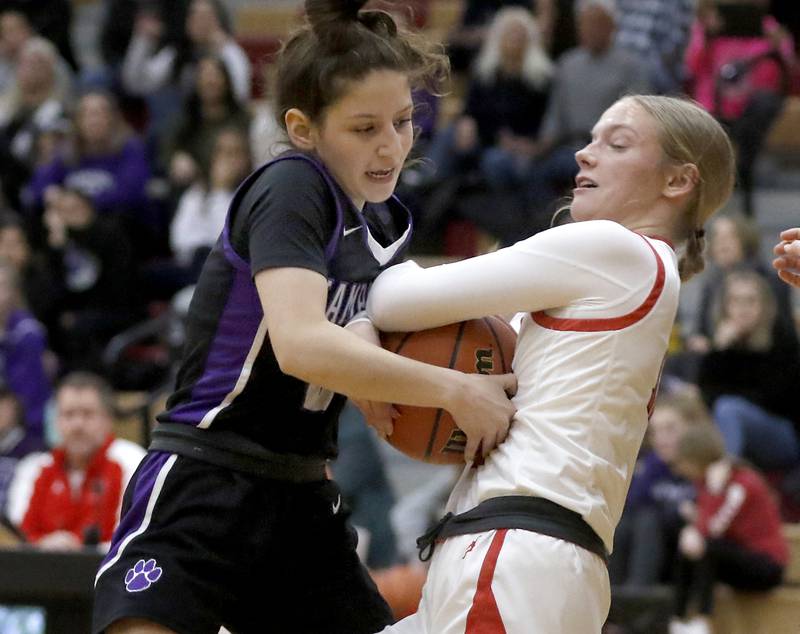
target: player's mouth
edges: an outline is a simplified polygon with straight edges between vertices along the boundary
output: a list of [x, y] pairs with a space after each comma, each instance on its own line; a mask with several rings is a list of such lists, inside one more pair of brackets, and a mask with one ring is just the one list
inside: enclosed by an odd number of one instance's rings
[[576, 186], [574, 190], [575, 192], [588, 190], [589, 189], [593, 189], [598, 187], [597, 183], [585, 176], [578, 175], [575, 180]]
[[391, 182], [395, 173], [395, 168], [388, 168], [390, 169], [378, 170], [372, 170], [366, 172], [368, 178], [373, 181], [380, 183], [387, 183]]

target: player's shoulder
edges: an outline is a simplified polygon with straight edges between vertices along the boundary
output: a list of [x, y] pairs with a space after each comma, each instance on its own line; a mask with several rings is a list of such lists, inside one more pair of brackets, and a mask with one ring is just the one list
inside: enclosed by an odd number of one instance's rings
[[576, 241], [580, 244], [604, 250], [631, 249], [637, 250], [642, 247], [647, 248], [646, 242], [641, 235], [612, 220], [598, 219], [575, 222], [550, 229], [546, 232], [561, 241]]
[[645, 237], [614, 221], [600, 219], [582, 221], [556, 227], [545, 232], [553, 242], [552, 247], [562, 253], [578, 259], [585, 259], [597, 266], [602, 265], [613, 266], [618, 265], [623, 268], [646, 266], [654, 264], [654, 250]]
[[240, 187], [233, 209], [258, 210], [270, 209], [274, 213], [296, 213], [301, 210], [305, 215], [315, 208], [325, 215], [335, 195], [327, 183], [323, 172], [324, 168], [308, 157], [298, 154], [293, 154], [276, 159], [257, 168]]
[[301, 154], [296, 153], [276, 158], [256, 169], [260, 172], [255, 179], [254, 185], [258, 185], [290, 189], [295, 191], [300, 188], [324, 188], [326, 184], [323, 174], [323, 168], [312, 159]]

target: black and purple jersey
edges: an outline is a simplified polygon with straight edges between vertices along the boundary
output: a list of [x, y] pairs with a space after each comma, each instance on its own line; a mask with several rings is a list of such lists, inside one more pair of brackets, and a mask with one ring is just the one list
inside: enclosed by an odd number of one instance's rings
[[282, 156], [258, 169], [243, 182], [233, 199], [222, 235], [208, 257], [193, 295], [187, 323], [187, 340], [175, 390], [158, 420], [164, 423], [183, 423], [201, 429], [217, 429], [235, 432], [274, 452], [329, 458], [336, 454], [336, 420], [346, 398], [282, 373], [275, 357], [254, 280], [257, 272], [273, 267], [300, 267], [318, 272], [328, 279], [327, 318], [342, 327], [364, 308], [371, 283], [384, 268], [402, 261], [411, 236], [410, 213], [393, 197], [381, 204], [367, 204], [360, 213], [321, 163], [306, 155], [294, 153]]

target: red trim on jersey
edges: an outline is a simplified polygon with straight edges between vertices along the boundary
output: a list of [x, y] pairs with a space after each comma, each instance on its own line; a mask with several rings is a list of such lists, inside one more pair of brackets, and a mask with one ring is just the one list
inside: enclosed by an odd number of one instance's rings
[[479, 575], [478, 582], [472, 605], [467, 616], [465, 634], [506, 634], [506, 630], [501, 617], [491, 586], [498, 558], [508, 529], [501, 529], [496, 532], [482, 565]]
[[551, 330], [566, 331], [593, 332], [620, 330], [630, 326], [642, 319], [650, 312], [658, 300], [663, 289], [665, 280], [665, 268], [662, 260], [658, 255], [652, 245], [644, 237], [642, 238], [653, 252], [657, 265], [657, 274], [652, 288], [647, 297], [640, 306], [628, 314], [612, 318], [598, 318], [566, 319], [549, 316], [545, 311], [538, 311], [531, 313], [533, 319], [538, 325]]
[[672, 241], [665, 237], [657, 235], [651, 234], [638, 234], [641, 235], [646, 235], [646, 237], [664, 242], [666, 244], [674, 251], [675, 247]]

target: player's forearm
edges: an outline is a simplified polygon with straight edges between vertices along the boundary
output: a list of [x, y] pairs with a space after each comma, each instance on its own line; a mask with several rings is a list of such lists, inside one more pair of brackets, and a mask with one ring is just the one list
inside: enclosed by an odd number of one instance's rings
[[455, 392], [462, 388], [461, 373], [420, 363], [388, 352], [329, 322], [322, 322], [300, 330], [292, 340], [283, 342], [283, 353], [276, 352], [283, 371], [304, 381], [359, 399], [393, 403], [446, 408], [452, 400]]
[[507, 267], [510, 253], [489, 255], [440, 266], [422, 269], [410, 263], [394, 267], [381, 275], [372, 287], [368, 302], [368, 313], [376, 327], [384, 331], [415, 331], [494, 314], [513, 314], [527, 307], [525, 283], [516, 275], [510, 273]]

